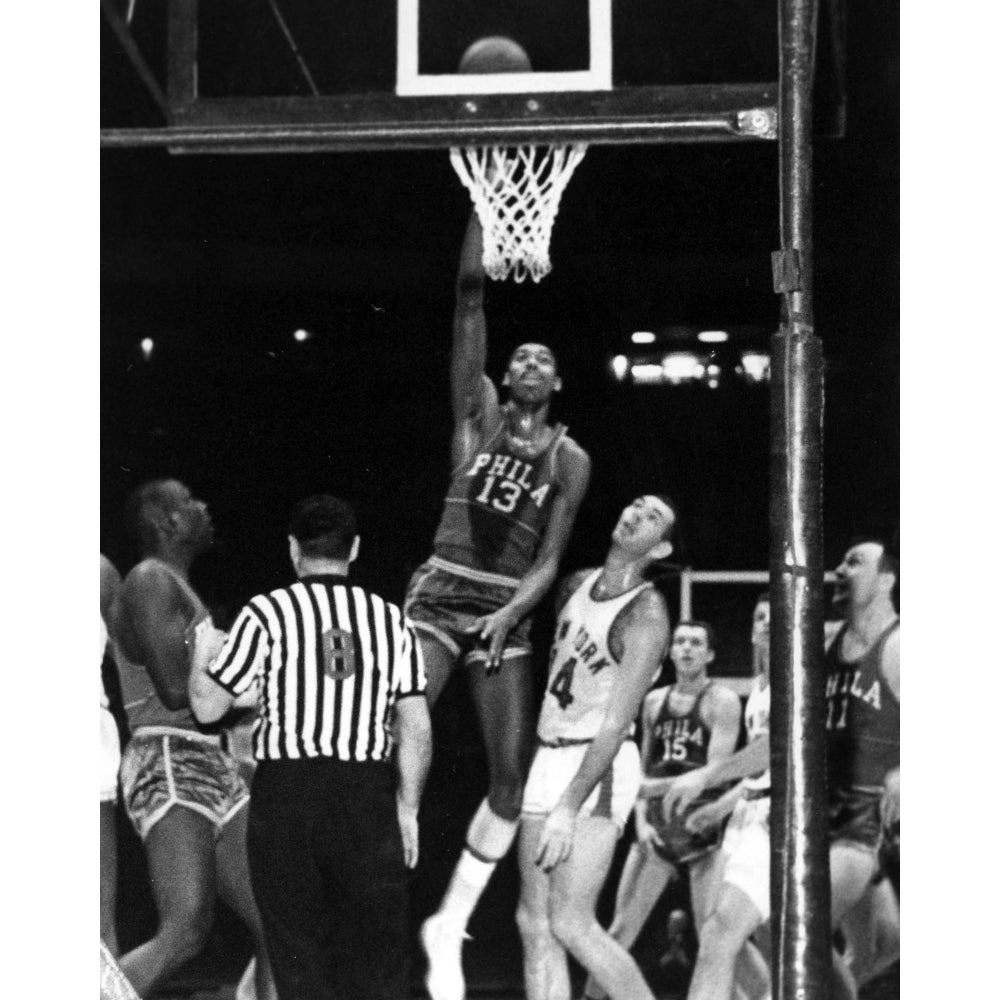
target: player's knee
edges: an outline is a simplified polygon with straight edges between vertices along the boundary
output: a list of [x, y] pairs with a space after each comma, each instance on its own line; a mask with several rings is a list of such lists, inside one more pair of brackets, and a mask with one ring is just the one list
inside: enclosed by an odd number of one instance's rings
[[551, 929], [546, 915], [533, 910], [529, 907], [520, 902], [515, 913], [515, 919], [520, 935], [526, 947], [534, 943], [551, 937]]
[[566, 949], [574, 952], [578, 951], [590, 927], [590, 919], [585, 915], [568, 906], [555, 909], [550, 915], [551, 932], [558, 942]]
[[186, 960], [198, 954], [206, 944], [210, 933], [214, 917], [214, 905], [210, 899], [200, 895], [185, 900], [174, 907], [166, 914], [161, 933], [169, 939], [171, 948], [179, 960]]
[[734, 959], [745, 942], [732, 922], [727, 919], [724, 912], [716, 911], [708, 916], [699, 932], [699, 955], [704, 954], [706, 959], [717, 958]]
[[524, 784], [520, 776], [515, 774], [498, 775], [491, 783], [488, 798], [490, 809], [499, 817], [510, 822], [515, 822], [519, 819], [522, 805]]

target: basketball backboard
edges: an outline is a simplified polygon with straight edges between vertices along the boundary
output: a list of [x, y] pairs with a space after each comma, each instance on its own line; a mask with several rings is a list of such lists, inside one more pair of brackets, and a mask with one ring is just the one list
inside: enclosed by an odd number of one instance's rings
[[[636, 142], [774, 139], [778, 72], [777, 7], [752, 0], [715, 0], [666, 5], [660, 0], [549, 0], [543, 5], [507, 0], [271, 0], [167, 0], [166, 6], [146, 0], [104, 0], [104, 145], [165, 144], [178, 151], [287, 151], [421, 147], [538, 141]], [[821, 12], [818, 95], [827, 130], [842, 117], [841, 0], [829, 0]], [[531, 57], [532, 73], [483, 78], [456, 73], [461, 54], [477, 38], [500, 34], [516, 39]], [[123, 64], [130, 64], [150, 112], [139, 129], [122, 92]]]

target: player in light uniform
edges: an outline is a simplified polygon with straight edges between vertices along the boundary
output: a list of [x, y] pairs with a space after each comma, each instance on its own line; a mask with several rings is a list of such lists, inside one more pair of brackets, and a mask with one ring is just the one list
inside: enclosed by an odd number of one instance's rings
[[124, 806], [145, 848], [159, 921], [156, 937], [125, 954], [118, 964], [141, 997], [203, 947], [212, 923], [217, 892], [249, 928], [256, 942], [256, 987], [259, 1000], [273, 1000], [275, 993], [260, 920], [250, 887], [246, 853], [247, 788], [235, 760], [221, 749], [218, 736], [199, 727], [189, 707], [188, 683], [195, 626], [211, 616], [188, 579], [192, 561], [211, 545], [214, 530], [204, 502], [194, 499], [186, 486], [174, 479], [146, 483], [129, 498], [129, 521], [146, 557], [128, 573], [119, 598], [112, 632], [131, 738], [122, 757], [121, 780]]
[[[109, 702], [102, 678], [100, 695], [101, 765], [100, 811], [100, 830], [101, 872], [100, 895], [101, 938], [113, 957], [118, 956], [118, 946], [115, 916], [117, 892], [117, 842], [115, 810], [118, 796], [118, 774], [121, 757], [118, 730], [109, 708]], [[101, 662], [108, 651], [109, 635], [106, 623], [111, 620], [112, 609], [121, 585], [120, 577], [116, 569], [107, 557], [100, 554]]]
[[649, 494], [636, 499], [619, 517], [603, 567], [574, 574], [562, 587], [546, 692], [537, 729], [537, 748], [525, 790], [519, 851], [521, 892], [516, 918], [523, 943], [527, 1000], [568, 1000], [570, 991], [567, 955], [572, 954], [613, 999], [653, 1000], [632, 956], [599, 925], [594, 910], [620, 835], [636, 798], [640, 779], [639, 752], [629, 737], [643, 698], [656, 675], [669, 638], [669, 617], [663, 596], [644, 579], [651, 563], [670, 554], [675, 514], [670, 502]]
[[[682, 814], [708, 789], [738, 778], [744, 779], [734, 791], [734, 805], [720, 853], [720, 884], [699, 934], [698, 954], [687, 1000], [718, 1000], [732, 996], [736, 977], [745, 996], [756, 997], [767, 996], [770, 979], [766, 964], [750, 939], [770, 918], [770, 831], [769, 719], [770, 703], [769, 664], [770, 601], [766, 593], [759, 597], [753, 613], [752, 637], [755, 679], [744, 711], [749, 743], [737, 753], [708, 763], [705, 767], [652, 788], [664, 790], [663, 809], [669, 815]], [[696, 829], [699, 824], [696, 814], [690, 814], [686, 822]]]
[[[733, 752], [739, 733], [739, 699], [733, 691], [708, 679], [708, 667], [715, 657], [713, 633], [708, 623], [689, 621], [677, 623], [670, 649], [678, 683], [649, 692], [643, 704], [642, 772], [646, 780], [680, 775]], [[685, 817], [664, 815], [660, 798], [640, 799], [635, 804], [636, 839], [629, 851], [618, 887], [615, 915], [609, 932], [625, 949], [632, 946], [669, 881], [677, 876], [682, 865], [690, 877], [691, 898], [696, 926], [700, 928], [716, 888], [718, 849], [728, 808], [723, 792], [707, 793], [691, 808], [700, 814], [700, 830], [695, 834], [685, 826]], [[604, 995], [595, 982], [588, 981], [584, 996], [595, 999]]]
[[510, 400], [501, 407], [495, 384], [485, 375], [486, 325], [483, 302], [482, 230], [474, 212], [468, 225], [460, 257], [453, 328], [451, 383], [453, 420], [452, 475], [431, 558], [412, 576], [403, 608], [418, 632], [426, 669], [428, 702], [433, 705], [456, 665], [463, 663], [482, 731], [490, 777], [489, 791], [468, 827], [466, 843], [438, 912], [425, 922], [420, 936], [428, 958], [427, 988], [433, 1000], [459, 1000], [465, 995], [460, 951], [468, 921], [498, 861], [507, 853], [516, 834], [531, 747], [534, 687], [531, 669], [530, 613], [552, 585], [589, 480], [590, 459], [559, 425], [548, 424], [551, 397], [561, 386], [552, 352], [544, 344], [526, 343], [515, 349], [503, 380]]

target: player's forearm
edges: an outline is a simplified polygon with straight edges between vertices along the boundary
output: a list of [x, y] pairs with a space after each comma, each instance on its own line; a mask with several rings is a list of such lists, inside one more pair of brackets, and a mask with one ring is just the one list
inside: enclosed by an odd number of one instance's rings
[[432, 741], [431, 728], [428, 715], [426, 720], [411, 718], [401, 719], [398, 728], [397, 766], [399, 777], [398, 796], [406, 806], [414, 810], [418, 810], [432, 759]]
[[521, 581], [514, 594], [506, 607], [519, 621], [533, 610], [553, 585], [557, 575], [558, 563], [557, 559], [547, 558], [541, 562], [535, 564]]
[[234, 696], [222, 687], [206, 673], [202, 671], [192, 671], [188, 684], [188, 695], [192, 711], [199, 722], [208, 723], [217, 721], [231, 708], [235, 700]]

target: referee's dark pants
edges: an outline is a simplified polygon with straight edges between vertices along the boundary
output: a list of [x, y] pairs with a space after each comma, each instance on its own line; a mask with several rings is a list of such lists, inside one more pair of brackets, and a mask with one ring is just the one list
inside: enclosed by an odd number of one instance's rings
[[280, 1000], [405, 1000], [409, 992], [408, 885], [395, 804], [395, 774], [388, 763], [352, 763], [320, 758], [261, 762], [255, 771], [249, 808], [248, 851], [252, 887], [260, 911]]

